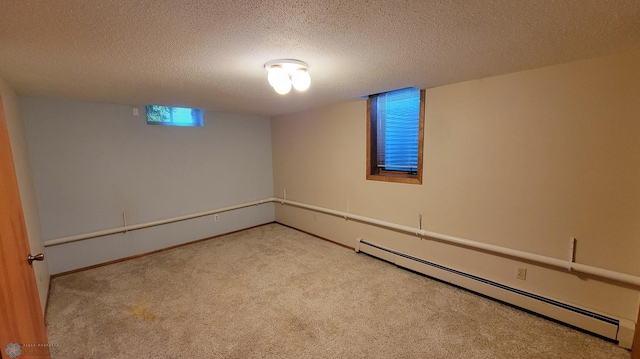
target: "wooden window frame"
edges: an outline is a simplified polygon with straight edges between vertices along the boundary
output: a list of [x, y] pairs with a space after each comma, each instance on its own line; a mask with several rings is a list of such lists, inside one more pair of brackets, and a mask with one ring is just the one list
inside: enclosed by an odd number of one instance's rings
[[391, 182], [411, 184], [422, 184], [423, 168], [424, 127], [425, 97], [425, 90], [420, 90], [420, 100], [418, 142], [418, 167], [416, 173], [412, 174], [408, 172], [398, 171], [391, 171], [379, 169], [377, 165], [377, 125], [375, 116], [371, 116], [377, 109], [372, 110], [372, 106], [376, 107], [375, 102], [372, 102], [370, 97], [367, 101], [367, 111], [366, 115], [367, 119], [367, 136], [366, 151], [367, 155], [366, 170], [366, 179], [369, 180]]

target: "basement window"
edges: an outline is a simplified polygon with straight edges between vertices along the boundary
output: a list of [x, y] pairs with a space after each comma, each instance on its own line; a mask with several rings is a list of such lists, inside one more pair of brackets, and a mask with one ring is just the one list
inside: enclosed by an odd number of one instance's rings
[[156, 105], [145, 105], [146, 110], [147, 124], [170, 126], [178, 126], [201, 127], [203, 126], [203, 111], [200, 109], [196, 109], [179, 107]]
[[407, 88], [369, 96], [367, 107], [367, 180], [371, 180], [418, 184], [422, 183], [422, 168], [424, 124], [424, 107], [425, 91], [415, 88]]

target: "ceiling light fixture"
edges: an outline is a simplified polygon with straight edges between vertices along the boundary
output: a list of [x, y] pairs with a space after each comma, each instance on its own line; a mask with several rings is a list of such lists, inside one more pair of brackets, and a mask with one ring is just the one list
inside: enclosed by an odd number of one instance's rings
[[308, 70], [308, 65], [302, 61], [290, 59], [281, 59], [267, 62], [264, 66], [268, 73], [268, 81], [277, 93], [283, 95], [289, 93], [292, 86], [299, 91], [304, 91], [309, 88], [311, 80]]

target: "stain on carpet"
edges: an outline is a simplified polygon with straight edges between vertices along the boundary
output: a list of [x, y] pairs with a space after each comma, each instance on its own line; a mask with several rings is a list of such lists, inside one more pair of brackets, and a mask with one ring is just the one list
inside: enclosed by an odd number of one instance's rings
[[130, 314], [140, 319], [145, 320], [152, 321], [156, 319], [157, 318], [155, 314], [147, 307], [150, 306], [146, 303], [136, 303], [129, 307], [128, 312]]

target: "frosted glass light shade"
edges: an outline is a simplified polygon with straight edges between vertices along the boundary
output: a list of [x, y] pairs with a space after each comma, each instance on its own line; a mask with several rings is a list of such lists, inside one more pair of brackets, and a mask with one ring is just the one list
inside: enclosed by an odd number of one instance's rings
[[299, 91], [303, 91], [307, 90], [310, 86], [311, 79], [309, 74], [306, 69], [299, 69], [294, 71], [291, 78], [291, 81], [294, 88]]
[[288, 80], [288, 77], [287, 80], [288, 81], [276, 84], [276, 86], [273, 86], [275, 91], [279, 94], [282, 95], [289, 93], [292, 87], [291, 81]]
[[282, 87], [286, 83], [290, 83], [289, 76], [287, 72], [284, 68], [280, 67], [272, 67], [268, 72], [268, 81], [271, 86], [275, 88], [278, 87]]

